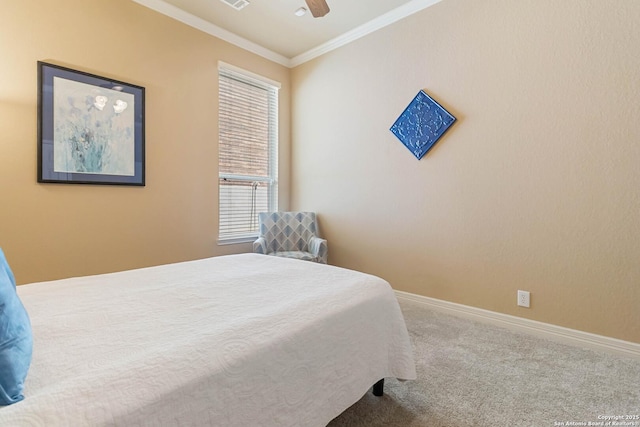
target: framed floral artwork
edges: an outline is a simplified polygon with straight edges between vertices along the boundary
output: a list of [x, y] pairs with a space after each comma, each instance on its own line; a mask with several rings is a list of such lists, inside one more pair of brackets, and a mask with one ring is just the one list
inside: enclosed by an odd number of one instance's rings
[[102, 184], [145, 186], [145, 172], [144, 87], [44, 62], [38, 62], [38, 183]]

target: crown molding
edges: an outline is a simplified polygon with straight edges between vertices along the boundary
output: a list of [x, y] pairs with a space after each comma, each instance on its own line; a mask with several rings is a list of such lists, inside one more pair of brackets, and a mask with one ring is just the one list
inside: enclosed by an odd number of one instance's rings
[[237, 46], [251, 52], [284, 66], [291, 67], [289, 58], [272, 51], [213, 24], [203, 19], [182, 10], [162, 0], [133, 0], [134, 2], [179, 21], [185, 24]]
[[442, 1], [443, 0], [413, 0], [389, 12], [335, 38], [293, 58], [290, 60], [291, 68], [295, 67], [338, 48], [394, 23], [406, 17]]
[[291, 68], [295, 67], [376, 31], [437, 3], [443, 0], [413, 0], [389, 12], [308, 51], [292, 58], [288, 58], [284, 56], [248, 40], [172, 5], [162, 0], [133, 0], [134, 2], [177, 20], [185, 24], [228, 42], [248, 51], [256, 54], [281, 65]]

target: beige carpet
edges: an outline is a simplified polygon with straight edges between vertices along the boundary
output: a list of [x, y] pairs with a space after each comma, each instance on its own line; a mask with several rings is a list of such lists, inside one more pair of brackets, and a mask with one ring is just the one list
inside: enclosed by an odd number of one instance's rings
[[527, 426], [533, 427], [606, 424], [606, 417], [612, 417], [610, 426], [640, 426], [640, 407], [640, 360], [561, 344], [525, 334], [433, 311], [418, 303], [402, 300], [401, 305], [413, 343], [418, 375], [418, 381], [400, 382], [394, 379], [386, 379], [384, 396], [378, 399], [369, 392], [359, 401], [330, 423], [329, 427], [352, 426], [428, 426], [438, 427]]

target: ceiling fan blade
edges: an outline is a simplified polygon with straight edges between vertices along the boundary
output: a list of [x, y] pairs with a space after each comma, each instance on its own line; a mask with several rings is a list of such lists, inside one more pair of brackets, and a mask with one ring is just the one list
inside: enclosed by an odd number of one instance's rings
[[325, 0], [305, 0], [313, 16], [316, 18], [325, 16], [330, 10], [328, 5]]

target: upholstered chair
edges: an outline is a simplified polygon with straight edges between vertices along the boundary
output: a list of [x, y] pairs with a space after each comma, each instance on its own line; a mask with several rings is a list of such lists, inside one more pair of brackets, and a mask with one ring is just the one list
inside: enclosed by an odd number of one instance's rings
[[268, 213], [259, 213], [259, 237], [253, 244], [253, 251], [256, 253], [307, 260], [326, 264], [328, 254], [327, 241], [319, 237], [315, 212], [270, 212]]

